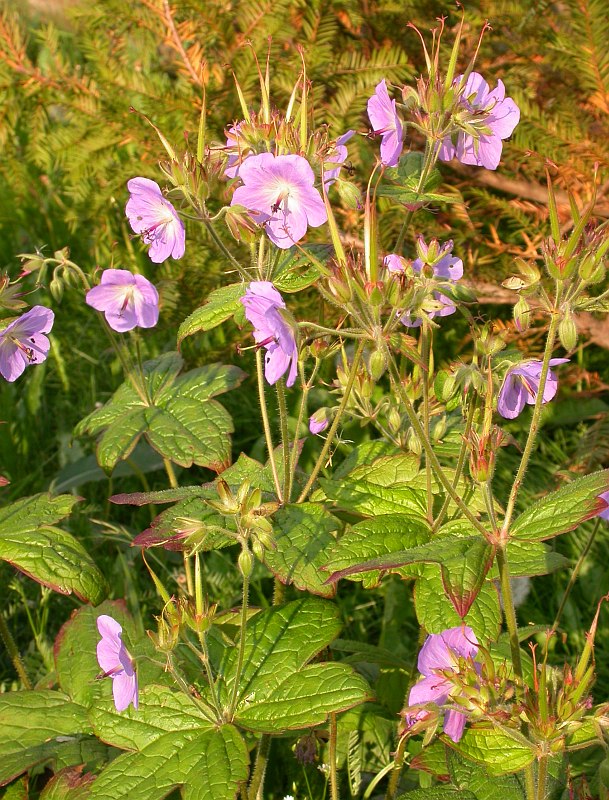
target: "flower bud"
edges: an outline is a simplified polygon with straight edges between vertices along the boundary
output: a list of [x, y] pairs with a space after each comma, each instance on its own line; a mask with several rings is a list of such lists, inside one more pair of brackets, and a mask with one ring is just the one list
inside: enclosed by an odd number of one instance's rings
[[413, 429], [409, 428], [406, 438], [406, 444], [409, 450], [415, 454], [420, 456], [422, 452], [422, 445], [417, 435]]
[[524, 297], [520, 297], [513, 309], [513, 314], [517, 329], [520, 332], [526, 331], [530, 324], [530, 305]]
[[62, 298], [64, 291], [64, 284], [59, 278], [53, 277], [49, 285], [49, 289], [51, 294], [55, 301], [60, 302]]
[[254, 560], [251, 552], [245, 547], [244, 547], [239, 555], [238, 560], [238, 566], [241, 573], [244, 578], [248, 578], [252, 572]]
[[431, 437], [432, 441], [439, 442], [442, 438], [446, 432], [447, 428], [447, 420], [445, 415], [436, 420], [432, 428], [431, 433]]
[[380, 379], [384, 373], [386, 368], [385, 360], [383, 354], [377, 350], [371, 354], [369, 364], [369, 371], [372, 378], [376, 381]]
[[569, 312], [567, 313], [560, 323], [558, 332], [560, 341], [565, 350], [570, 351], [576, 347], [578, 335], [576, 326]]
[[328, 287], [331, 294], [342, 304], [350, 302], [352, 298], [352, 293], [348, 284], [337, 277], [333, 276], [328, 279]]
[[396, 408], [392, 408], [388, 415], [388, 423], [391, 433], [398, 433], [402, 426], [402, 418]]
[[338, 179], [335, 184], [339, 195], [346, 207], [353, 209], [361, 209], [363, 204], [361, 191], [357, 185], [349, 181]]
[[445, 402], [451, 399], [455, 391], [457, 383], [456, 376], [452, 374], [449, 374], [444, 381], [441, 391], [441, 400]]

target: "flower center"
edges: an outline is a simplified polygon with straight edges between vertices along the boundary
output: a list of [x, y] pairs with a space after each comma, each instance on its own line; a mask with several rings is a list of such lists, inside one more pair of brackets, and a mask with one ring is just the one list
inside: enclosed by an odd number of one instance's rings
[[21, 341], [15, 337], [10, 336], [10, 339], [21, 352], [23, 352], [29, 362], [32, 363], [35, 359], [35, 354], [33, 348], [27, 346]]

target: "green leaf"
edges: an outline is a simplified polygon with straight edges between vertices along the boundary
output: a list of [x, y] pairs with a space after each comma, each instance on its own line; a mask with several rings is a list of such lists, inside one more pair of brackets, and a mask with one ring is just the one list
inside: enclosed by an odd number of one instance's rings
[[451, 782], [462, 789], [467, 789], [473, 792], [478, 800], [495, 800], [499, 798], [503, 800], [525, 800], [525, 793], [517, 775], [511, 774], [491, 777], [485, 767], [464, 759], [454, 750], [447, 748]]
[[418, 471], [418, 459], [412, 454], [404, 454], [391, 444], [382, 439], [376, 439], [362, 444], [354, 448], [340, 465], [333, 471], [333, 479], [338, 480], [343, 478], [358, 466], [370, 463], [383, 456], [395, 456], [399, 454], [405, 457], [409, 461], [412, 475], [416, 475]]
[[259, 733], [275, 733], [319, 725], [326, 721], [330, 713], [343, 711], [359, 704], [370, 698], [370, 690], [366, 682], [347, 665], [336, 663], [323, 663], [311, 665], [289, 675], [265, 697], [259, 699], [260, 686], [244, 699], [236, 711], [235, 720], [242, 726]]
[[185, 338], [199, 332], [211, 330], [229, 319], [241, 306], [241, 298], [245, 293], [245, 286], [242, 282], [218, 288], [210, 293], [205, 304], [190, 314], [179, 327], [177, 341], [179, 347]]
[[477, 800], [476, 796], [469, 790], [461, 790], [443, 786], [438, 786], [427, 789], [418, 789], [411, 791], [399, 796], [398, 800]]
[[122, 754], [107, 766], [92, 784], [89, 796], [90, 800], [163, 800], [173, 788], [183, 787], [182, 794], [183, 800], [234, 800], [240, 782], [247, 780], [249, 756], [246, 746], [239, 732], [231, 725], [223, 725], [212, 730], [175, 732], [163, 734], [138, 752]]
[[95, 680], [100, 671], [95, 651], [100, 638], [96, 623], [97, 617], [103, 614], [111, 615], [123, 628], [123, 638], [127, 647], [138, 661], [138, 677], [140, 685], [144, 686], [153, 681], [157, 682], [170, 680], [160, 666], [156, 664], [156, 652], [150, 639], [142, 632], [138, 631], [124, 604], [119, 601], [106, 601], [95, 609], [90, 606], [84, 606], [74, 611], [69, 619], [60, 629], [54, 645], [55, 668], [58, 682], [62, 690], [81, 706], [88, 707], [104, 698], [110, 703], [112, 694], [111, 679]]
[[[418, 514], [386, 514], [354, 524], [328, 552], [329, 559], [324, 568], [327, 574], [342, 572], [384, 555], [389, 555], [402, 551], [406, 551], [428, 542], [431, 536], [428, 521]], [[378, 585], [382, 573], [378, 570], [370, 570], [347, 575], [352, 579], [362, 580], [367, 588]], [[411, 575], [407, 569], [398, 568], [394, 571], [406, 577]]]
[[264, 561], [273, 574], [285, 584], [294, 584], [298, 589], [308, 591], [316, 595], [331, 597], [335, 594], [335, 587], [325, 583], [325, 574], [320, 570], [327, 560], [327, 550], [335, 544], [336, 540], [333, 534], [339, 527], [337, 520], [319, 505], [310, 502], [297, 505], [289, 505], [278, 510], [273, 517], [274, 537], [275, 549], [266, 550]]
[[534, 541], [547, 539], [575, 529], [583, 522], [595, 516], [606, 507], [605, 503], [597, 496], [609, 490], [609, 470], [604, 470], [577, 479], [556, 491], [549, 494], [530, 506], [515, 520], [510, 529], [510, 535], [519, 539]]
[[10, 692], [0, 695], [0, 785], [4, 785], [34, 765], [44, 762], [54, 757], [66, 741], [90, 731], [85, 710], [71, 701], [64, 693], [48, 690]]
[[447, 761], [447, 753], [448, 749], [442, 740], [437, 739], [413, 756], [410, 764], [411, 768], [425, 772], [447, 781], [449, 777], [449, 771]]
[[228, 413], [213, 397], [238, 386], [246, 375], [237, 367], [212, 364], [191, 371], [178, 378], [183, 359], [176, 353], [169, 353], [144, 364], [144, 382], [147, 399], [140, 395], [130, 383], [123, 384], [108, 403], [85, 418], [76, 428], [77, 435], [87, 432], [94, 435], [103, 431], [97, 447], [98, 460], [103, 469], [112, 470], [118, 461], [129, 456], [141, 436], [145, 435], [150, 445], [165, 458], [185, 467], [195, 464], [220, 471], [230, 464], [232, 421]]
[[69, 767], [63, 769], [52, 777], [45, 786], [40, 796], [40, 800], [86, 800], [89, 795], [89, 789], [91, 784], [95, 777], [92, 773], [83, 774], [82, 766], [78, 767]]
[[322, 275], [322, 267], [333, 253], [333, 246], [322, 244], [313, 244], [290, 248], [280, 260], [273, 278], [273, 283], [279, 291], [287, 293], [295, 293], [313, 284]]
[[131, 705], [125, 712], [118, 712], [110, 698], [98, 701], [89, 711], [89, 719], [96, 735], [109, 744], [120, 749], [141, 750], [166, 733], [174, 732], [177, 734], [190, 731], [212, 730], [214, 726], [193, 699], [166, 686], [151, 684], [142, 686], [139, 693], [139, 707], [136, 711]]
[[[273, 691], [287, 675], [300, 669], [336, 637], [341, 627], [338, 610], [332, 603], [316, 598], [303, 598], [284, 605], [271, 608], [255, 615], [246, 626], [244, 656], [238, 696], [242, 700], [252, 693], [264, 696]], [[228, 650], [221, 673], [225, 676], [224, 691], [226, 700], [231, 697], [237, 664], [238, 646]]]
[[[189, 550], [196, 546], [198, 550], [205, 551], [222, 548], [235, 543], [235, 538], [228, 533], [236, 527], [231, 519], [222, 515], [211, 507], [203, 497], [192, 497], [177, 503], [157, 516], [148, 528], [134, 538], [132, 544], [140, 547], [161, 546], [173, 550]], [[217, 493], [211, 484], [206, 490], [202, 486], [200, 492], [210, 498], [217, 498]]]
[[[510, 577], [523, 577], [548, 574], [566, 566], [570, 563], [568, 558], [555, 551], [542, 542], [522, 541], [514, 539], [508, 542], [507, 549], [507, 558], [510, 570]], [[498, 570], [494, 564], [489, 573], [489, 578], [498, 579]]]
[[527, 740], [518, 732], [480, 724], [467, 727], [464, 736], [457, 744], [447, 739], [446, 743], [464, 757], [484, 765], [490, 775], [498, 776], [518, 772], [533, 763], [536, 753], [535, 745]]
[[38, 582], [62, 594], [76, 594], [80, 599], [97, 604], [107, 595], [107, 585], [102, 574], [84, 548], [74, 536], [58, 528], [54, 524], [69, 515], [78, 498], [71, 495], [52, 496], [47, 494], [41, 494], [18, 500], [0, 510], [0, 560], [4, 560]]
[[415, 466], [410, 455], [397, 455], [380, 457], [371, 463], [363, 464], [356, 467], [341, 479], [320, 479], [320, 484], [327, 498], [334, 501], [338, 508], [372, 517], [384, 514], [411, 512], [423, 515], [426, 511], [426, 502], [424, 490], [412, 488], [412, 480], [415, 473]]
[[416, 580], [414, 589], [415, 609], [420, 624], [430, 633], [439, 633], [448, 628], [457, 626], [463, 623], [469, 625], [480, 640], [495, 640], [499, 633], [501, 622], [501, 613], [497, 590], [494, 584], [489, 581], [485, 581], [466, 615], [462, 619], [456, 612], [450, 600], [446, 597], [440, 570], [435, 564], [421, 566], [422, 576]]

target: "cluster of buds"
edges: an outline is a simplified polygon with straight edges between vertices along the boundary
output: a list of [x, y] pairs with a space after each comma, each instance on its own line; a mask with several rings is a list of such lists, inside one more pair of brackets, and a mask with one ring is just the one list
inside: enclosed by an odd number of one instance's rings
[[278, 502], [263, 502], [261, 490], [257, 488], [251, 489], [249, 481], [244, 481], [235, 494], [224, 480], [220, 479], [215, 485], [220, 499], [207, 501], [210, 506], [224, 516], [231, 517], [236, 521], [236, 532], [235, 536], [242, 548], [239, 558], [239, 568], [244, 576], [250, 574], [253, 567], [252, 551], [259, 559], [263, 559], [265, 551], [275, 547], [272, 524], [268, 518], [278, 509]]
[[197, 612], [194, 603], [189, 599], [184, 597], [178, 598], [171, 597], [167, 601], [160, 616], [156, 618], [158, 623], [157, 632], [148, 631], [148, 634], [157, 650], [169, 654], [175, 649], [179, 641], [181, 632], [184, 627], [188, 627], [200, 635], [206, 632], [211, 626], [214, 620], [218, 604], [209, 605], [205, 600], [201, 609]]

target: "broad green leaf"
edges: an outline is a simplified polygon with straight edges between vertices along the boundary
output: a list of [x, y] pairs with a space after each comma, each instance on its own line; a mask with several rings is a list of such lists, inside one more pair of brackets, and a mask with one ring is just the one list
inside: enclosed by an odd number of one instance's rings
[[446, 786], [436, 786], [428, 789], [416, 789], [399, 796], [398, 800], [477, 800], [476, 796], [469, 790], [461, 790]]
[[451, 783], [463, 789], [467, 789], [473, 792], [478, 800], [517, 800], [525, 800], [525, 795], [522, 784], [517, 776], [513, 774], [509, 774], [491, 777], [485, 767], [464, 759], [454, 750], [447, 748]]
[[372, 517], [385, 514], [413, 512], [419, 514], [424, 514], [426, 510], [425, 490], [412, 488], [412, 482], [415, 469], [411, 456], [405, 455], [380, 457], [371, 463], [359, 465], [341, 479], [320, 479], [319, 483], [327, 498], [335, 502], [337, 507], [350, 512]]
[[530, 506], [515, 520], [510, 529], [510, 535], [519, 539], [534, 541], [544, 540], [575, 529], [583, 522], [595, 516], [607, 506], [598, 496], [609, 489], [609, 470], [604, 470], [577, 479], [544, 497]]
[[2, 800], [29, 800], [28, 784], [29, 782], [26, 776], [13, 782], [6, 788], [2, 794]]
[[131, 705], [125, 712], [118, 712], [110, 698], [98, 701], [89, 711], [89, 718], [95, 734], [107, 743], [120, 749], [141, 750], [164, 734], [172, 732], [178, 733], [212, 730], [214, 725], [194, 700], [166, 686], [152, 684], [140, 687], [139, 700], [139, 707], [136, 711]]
[[208, 493], [205, 483], [203, 486], [188, 486], [148, 492], [125, 493], [113, 495], [109, 498], [110, 502], [121, 505], [130, 505], [141, 506], [149, 504], [162, 504], [176, 502], [193, 497], [206, 497]]
[[457, 744], [447, 739], [446, 743], [464, 757], [484, 765], [489, 773], [496, 776], [519, 772], [532, 763], [535, 759], [536, 750], [534, 744], [528, 741], [517, 731], [500, 730], [496, 727], [480, 724], [467, 727], [464, 736]]
[[141, 436], [145, 435], [150, 445], [165, 458], [185, 467], [195, 464], [219, 471], [227, 467], [230, 461], [232, 421], [228, 413], [213, 397], [238, 386], [244, 378], [244, 373], [236, 367], [211, 364], [191, 371], [178, 378], [183, 359], [176, 353], [168, 353], [144, 365], [143, 376], [146, 397], [141, 396], [130, 383], [123, 384], [108, 403], [85, 418], [77, 427], [76, 434], [89, 433], [93, 435], [103, 432], [98, 443], [97, 454], [100, 465], [107, 470], [113, 469], [117, 462], [128, 457]]
[[397, 669], [409, 671], [411, 667], [410, 662], [400, 657], [394, 652], [386, 648], [376, 646], [368, 643], [342, 639], [335, 639], [331, 645], [331, 649], [336, 652], [349, 655], [340, 660], [344, 663], [353, 663], [355, 664], [363, 662], [379, 665], [381, 667]]
[[442, 779], [448, 780], [449, 776], [449, 771], [447, 761], [447, 747], [441, 740], [437, 739], [425, 747], [412, 758], [410, 764], [411, 769], [423, 771]]
[[347, 665], [338, 663], [322, 663], [311, 665], [289, 675], [263, 697], [259, 697], [264, 688], [259, 681], [250, 694], [244, 697], [237, 709], [235, 719], [241, 726], [260, 733], [275, 733], [319, 725], [326, 721], [330, 713], [343, 711], [370, 699], [370, 689], [366, 682]]
[[418, 459], [412, 454], [404, 454], [391, 444], [382, 439], [376, 439], [362, 444], [354, 448], [340, 465], [333, 471], [333, 479], [337, 480], [343, 478], [358, 466], [370, 463], [383, 456], [392, 456], [401, 455], [410, 462], [412, 475], [416, 475], [418, 471]]
[[[568, 558], [553, 550], [547, 545], [542, 542], [524, 541], [513, 539], [508, 542], [507, 549], [507, 557], [511, 578], [523, 577], [548, 574], [566, 566], [570, 563]], [[491, 579], [498, 579], [498, 570], [494, 564], [489, 573]]]
[[391, 759], [391, 754], [394, 748], [395, 722], [394, 716], [381, 706], [373, 703], [365, 703], [342, 714], [338, 717], [337, 759], [339, 766], [347, 762], [349, 750], [353, 747], [353, 734], [357, 735], [358, 760], [363, 772], [378, 773]]
[[[494, 549], [480, 536], [462, 540], [463, 546], [462, 557], [448, 559], [441, 564], [441, 572], [444, 589], [454, 608], [461, 618], [465, 617], [483, 585], [494, 558]], [[443, 547], [439, 541], [436, 546]]]
[[497, 589], [491, 581], [485, 581], [467, 614], [462, 619], [456, 612], [451, 602], [445, 594], [440, 569], [434, 564], [422, 565], [422, 576], [416, 580], [414, 589], [415, 609], [420, 624], [430, 633], [439, 633], [448, 628], [457, 626], [464, 623], [470, 626], [480, 641], [495, 640], [499, 633], [501, 622], [501, 613]]
[[0, 695], [0, 785], [4, 785], [34, 765], [44, 762], [54, 757], [66, 741], [90, 732], [85, 710], [79, 706], [71, 702], [68, 696], [60, 692], [48, 690], [6, 692]]
[[[328, 552], [329, 559], [323, 568], [327, 576], [358, 566], [375, 558], [393, 554], [423, 545], [429, 541], [431, 535], [428, 522], [419, 514], [396, 514], [378, 515], [358, 523], [348, 528], [346, 532]], [[362, 580], [367, 588], [378, 585], [381, 574], [379, 570], [369, 570], [348, 575], [351, 579]], [[395, 571], [404, 576], [411, 575], [407, 568], [398, 567]]]
[[0, 509], [0, 560], [5, 560], [38, 582], [62, 594], [75, 594], [81, 599], [97, 604], [104, 598], [107, 592], [107, 585], [102, 574], [84, 548], [74, 536], [58, 528], [54, 524], [69, 515], [78, 498], [71, 495], [52, 496], [47, 494], [41, 494], [21, 499]]
[[603, 729], [599, 719], [594, 717], [589, 717], [583, 719], [579, 725], [567, 738], [567, 749], [572, 750], [583, 749], [595, 745], [602, 746], [604, 741]]
[[164, 734], [139, 751], [122, 754], [103, 770], [92, 785], [89, 797], [93, 800], [163, 800], [173, 788], [182, 787], [183, 800], [234, 800], [238, 790], [239, 783], [247, 780], [249, 755], [246, 746], [239, 732], [231, 725], [223, 725], [212, 730], [172, 732]]
[[103, 614], [111, 615], [123, 628], [123, 639], [130, 652], [137, 660], [138, 677], [141, 687], [153, 681], [169, 681], [168, 677], [156, 662], [156, 652], [149, 637], [138, 631], [124, 604], [118, 601], [108, 601], [94, 609], [90, 606], [85, 606], [75, 610], [70, 618], [61, 628], [55, 642], [54, 648], [55, 666], [57, 679], [62, 690], [81, 706], [87, 707], [103, 698], [112, 703], [111, 679], [95, 680], [100, 671], [95, 651], [100, 638], [96, 623], [97, 617]]
[[339, 526], [337, 520], [319, 505], [310, 502], [297, 505], [289, 505], [278, 510], [273, 517], [274, 538], [275, 548], [266, 551], [264, 561], [273, 574], [285, 584], [294, 584], [298, 589], [308, 591], [316, 595], [331, 597], [335, 594], [335, 587], [325, 583], [326, 574], [320, 570], [326, 562], [328, 550], [337, 542], [334, 535]]
[[40, 800], [86, 800], [89, 794], [89, 789], [92, 782], [95, 778], [95, 775], [91, 773], [83, 773], [82, 767], [69, 767], [62, 770], [53, 776], [45, 786], [40, 796]]
[[117, 464], [110, 477], [98, 464], [95, 454], [84, 456], [73, 462], [68, 463], [57, 475], [50, 487], [54, 493], [69, 492], [89, 482], [107, 482], [109, 478], [113, 479], [136, 476], [164, 469], [163, 461], [159, 454], [152, 450], [144, 441], [140, 441], [127, 461]]
[[242, 282], [219, 288], [210, 293], [205, 304], [190, 314], [179, 327], [177, 341], [179, 347], [185, 338], [199, 332], [211, 330], [224, 322], [234, 315], [241, 305], [241, 298], [245, 292], [245, 286]]
[[[299, 670], [336, 637], [341, 627], [337, 608], [330, 602], [315, 598], [303, 598], [281, 606], [274, 607], [256, 614], [246, 625], [243, 667], [240, 680], [238, 696], [241, 702], [249, 695], [265, 697], [270, 693], [290, 674]], [[228, 651], [221, 671], [225, 678], [223, 690], [224, 699], [231, 698], [237, 663], [238, 645]]]
[[324, 265], [332, 254], [333, 250], [332, 245], [316, 244], [290, 248], [281, 258], [273, 278], [273, 283], [279, 291], [287, 293], [294, 293], [310, 286], [322, 275], [322, 269], [320, 265]]

